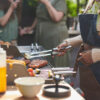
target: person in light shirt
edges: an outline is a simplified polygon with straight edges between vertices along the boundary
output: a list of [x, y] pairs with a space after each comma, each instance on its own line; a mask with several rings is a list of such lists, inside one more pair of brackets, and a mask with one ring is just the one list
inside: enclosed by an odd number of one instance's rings
[[[77, 47], [75, 46], [81, 45], [81, 47], [77, 56], [76, 62], [75, 65], [74, 70], [76, 70], [78, 66], [80, 73], [80, 87], [83, 91], [85, 94], [85, 99], [88, 100], [100, 100], [100, 42], [99, 44], [100, 38], [99, 39], [100, 35], [100, 11], [99, 13], [100, 9], [100, 0], [89, 0], [89, 1], [84, 12], [85, 13], [87, 13], [98, 14], [97, 19], [96, 29], [97, 31], [98, 40], [94, 38], [88, 37], [89, 36], [91, 36], [94, 34], [90, 34], [86, 37], [86, 38], [90, 39], [92, 43], [91, 43], [87, 42], [83, 42], [84, 40], [83, 35], [84, 37], [84, 33], [81, 32], [81, 35], [71, 38], [65, 39], [62, 43], [58, 45], [58, 48], [59, 54], [57, 55], [61, 56], [63, 55], [68, 51], [66, 50], [61, 51], [61, 48], [66, 46], [71, 45], [73, 47]], [[93, 42], [94, 41], [95, 41], [94, 44]], [[90, 44], [92, 44], [93, 43], [93, 45]], [[84, 29], [85, 31], [85, 28]]]

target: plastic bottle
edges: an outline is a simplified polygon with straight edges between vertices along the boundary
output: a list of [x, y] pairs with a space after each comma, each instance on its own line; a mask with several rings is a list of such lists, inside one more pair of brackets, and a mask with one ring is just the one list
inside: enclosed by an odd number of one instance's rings
[[0, 48], [0, 93], [2, 93], [6, 92], [6, 88], [7, 87], [6, 84], [7, 86], [6, 82], [7, 84], [6, 75], [6, 52], [7, 51], [3, 50], [3, 48]]

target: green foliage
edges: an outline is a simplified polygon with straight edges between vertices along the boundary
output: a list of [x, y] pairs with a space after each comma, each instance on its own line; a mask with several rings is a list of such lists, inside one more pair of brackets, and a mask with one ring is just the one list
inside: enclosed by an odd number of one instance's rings
[[39, 0], [27, 0], [29, 5], [29, 6], [36, 7], [37, 5], [37, 1]]
[[[76, 17], [77, 15], [77, 0], [66, 0], [66, 3], [68, 11], [68, 16], [71, 17]], [[33, 7], [36, 7], [38, 3], [37, 1], [39, 0], [27, 0], [29, 5]], [[82, 10], [82, 5], [84, 5], [86, 1], [87, 0], [80, 0], [80, 3], [79, 12], [81, 8]]]
[[[66, 0], [68, 11], [68, 16], [74, 17], [77, 16], [76, 9], [77, 11], [77, 4], [72, 1], [74, 0]], [[29, 5], [35, 7], [37, 6], [37, 1], [39, 0], [27, 0]]]
[[80, 0], [80, 5], [85, 5], [86, 1], [87, 0]]
[[73, 17], [77, 16], [77, 3], [76, 3], [72, 0], [66, 0], [67, 7], [68, 11], [68, 15], [69, 17]]

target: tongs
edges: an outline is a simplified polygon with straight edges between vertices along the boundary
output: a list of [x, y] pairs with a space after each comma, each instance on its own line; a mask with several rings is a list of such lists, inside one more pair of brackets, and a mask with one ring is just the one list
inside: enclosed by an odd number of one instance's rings
[[[58, 54], [58, 50], [57, 52], [58, 48], [53, 48], [53, 49], [41, 51], [35, 52], [25, 53], [25, 57], [28, 59], [30, 59], [40, 57], [44, 57], [48, 56], [57, 55]], [[69, 49], [73, 46], [69, 46], [61, 48], [61, 50]]]
[[54, 68], [54, 67], [51, 69], [54, 75], [64, 75], [68, 76], [72, 75], [76, 73], [76, 71], [73, 71], [73, 68], [67, 67], [58, 67]]

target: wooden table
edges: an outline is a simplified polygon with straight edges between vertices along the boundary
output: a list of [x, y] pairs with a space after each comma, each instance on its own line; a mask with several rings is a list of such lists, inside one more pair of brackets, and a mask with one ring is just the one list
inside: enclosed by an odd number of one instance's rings
[[0, 100], [86, 100], [81, 96], [79, 96], [81, 95], [77, 93], [70, 85], [66, 83], [67, 84], [63, 84], [69, 86], [71, 89], [71, 95], [69, 97], [65, 98], [52, 98], [46, 97], [42, 95], [42, 91], [43, 87], [36, 97], [32, 98], [28, 99], [30, 98], [24, 98], [16, 88], [15, 86], [8, 86], [8, 88], [5, 94], [0, 95]]

